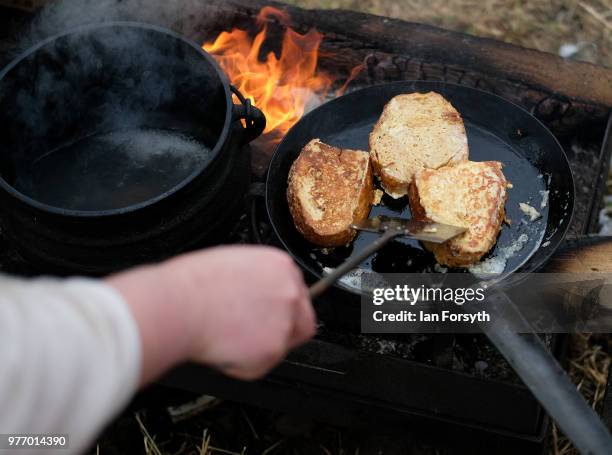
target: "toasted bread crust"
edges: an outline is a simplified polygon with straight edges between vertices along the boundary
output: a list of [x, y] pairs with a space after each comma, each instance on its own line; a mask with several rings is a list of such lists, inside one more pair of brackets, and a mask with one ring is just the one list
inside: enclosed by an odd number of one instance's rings
[[438, 93], [432, 92], [425, 94], [415, 93], [396, 96], [385, 107], [369, 138], [371, 159], [374, 170], [386, 192], [396, 199], [407, 194], [410, 183], [418, 171], [428, 168], [435, 169], [449, 164], [467, 160], [469, 153], [467, 137], [462, 118], [452, 105]]
[[[485, 254], [495, 245], [505, 216], [505, 205], [507, 198], [507, 183], [501, 169], [501, 162], [487, 162], [481, 163], [465, 162], [457, 165], [444, 167], [438, 170], [425, 170], [416, 175], [410, 187], [408, 196], [413, 217], [419, 220], [440, 222], [469, 228], [465, 234], [442, 244], [424, 242], [424, 246], [433, 253], [440, 264], [451, 267], [468, 267], [480, 261]], [[430, 187], [438, 183], [429, 182], [445, 172], [456, 177], [458, 188], [465, 188], [466, 193], [464, 210], [467, 215], [449, 219], [448, 213], [440, 213], [441, 208], [429, 196], [436, 191]], [[474, 187], [469, 183], [483, 179], [489, 194], [473, 192]], [[420, 191], [428, 193], [425, 197]]]
[[[373, 175], [368, 154], [362, 151], [340, 149], [326, 145], [316, 139], [305, 146], [297, 160], [293, 164], [289, 174], [287, 196], [290, 211], [297, 229], [310, 242], [323, 247], [335, 247], [347, 245], [354, 239], [356, 232], [350, 228], [350, 224], [362, 221], [367, 218], [370, 212], [374, 197]], [[319, 203], [315, 208], [312, 203]]]

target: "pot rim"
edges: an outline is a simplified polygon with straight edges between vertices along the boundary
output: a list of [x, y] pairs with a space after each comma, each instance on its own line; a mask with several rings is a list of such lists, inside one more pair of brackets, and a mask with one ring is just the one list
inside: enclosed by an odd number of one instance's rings
[[226, 110], [223, 128], [211, 153], [211, 159], [196, 169], [179, 183], [169, 190], [154, 197], [141, 202], [117, 209], [91, 211], [66, 209], [43, 203], [17, 190], [0, 176], [0, 188], [27, 205], [38, 210], [54, 215], [85, 218], [102, 218], [132, 213], [154, 205], [178, 192], [188, 185], [206, 170], [219, 156], [229, 139], [233, 117], [233, 102], [229, 80], [214, 58], [195, 42], [178, 33], [166, 28], [150, 24], [132, 21], [109, 21], [101, 23], [77, 27], [45, 39], [27, 49], [11, 61], [5, 68], [0, 71], [0, 85], [6, 76], [26, 59], [51, 43], [65, 37], [76, 34], [111, 27], [122, 27], [146, 30], [161, 33], [178, 40], [191, 47], [212, 66], [223, 87], [226, 101]]

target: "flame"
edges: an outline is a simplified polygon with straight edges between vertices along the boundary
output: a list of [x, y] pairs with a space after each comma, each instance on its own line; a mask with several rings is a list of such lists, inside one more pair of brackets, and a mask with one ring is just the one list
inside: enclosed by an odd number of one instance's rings
[[[280, 138], [310, 109], [323, 102], [334, 82], [333, 77], [317, 71], [320, 45], [323, 37], [319, 32], [313, 29], [303, 35], [288, 27], [289, 17], [284, 11], [271, 7], [263, 7], [256, 20], [260, 30], [253, 39], [246, 31], [239, 29], [221, 33], [214, 42], [204, 43], [203, 49], [213, 55], [234, 85], [266, 115], [267, 121], [266, 133], [277, 133]], [[286, 28], [279, 57], [272, 52], [261, 58], [262, 47], [268, 38], [269, 16], [275, 17]]]

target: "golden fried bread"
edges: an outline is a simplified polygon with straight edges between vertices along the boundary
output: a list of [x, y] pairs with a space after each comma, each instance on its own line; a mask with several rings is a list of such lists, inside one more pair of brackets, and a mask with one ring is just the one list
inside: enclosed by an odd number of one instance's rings
[[369, 142], [373, 168], [386, 192], [396, 199], [407, 194], [408, 188], [416, 173], [423, 169], [437, 169], [443, 166], [468, 159], [468, 142], [463, 121], [460, 115], [450, 103], [438, 93], [432, 92], [424, 94], [418, 93], [395, 96], [385, 107], [383, 113], [370, 135]]
[[426, 169], [417, 173], [409, 189], [409, 199], [413, 217], [420, 220], [438, 222], [468, 228], [467, 232], [443, 244], [424, 243], [425, 247], [433, 252], [439, 264], [451, 267], [467, 267], [478, 262], [495, 244], [505, 216], [505, 204], [507, 197], [507, 183], [500, 162], [475, 162], [465, 161], [454, 165], [446, 166], [436, 170]]
[[293, 164], [289, 174], [287, 196], [290, 210], [297, 228], [307, 240], [319, 246], [328, 247], [344, 246], [354, 239], [356, 232], [350, 228], [350, 224], [362, 221], [368, 217], [374, 198], [373, 176], [368, 152], [336, 148], [323, 143], [318, 139], [314, 139], [303, 148], [299, 157]]

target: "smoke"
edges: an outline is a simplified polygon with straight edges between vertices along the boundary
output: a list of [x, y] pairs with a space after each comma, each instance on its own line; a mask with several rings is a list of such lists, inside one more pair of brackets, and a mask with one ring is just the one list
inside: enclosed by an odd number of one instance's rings
[[[91, 136], [121, 130], [139, 129], [141, 139], [150, 130], [174, 131], [196, 138], [203, 148], [213, 147], [223, 125], [224, 93], [220, 88], [221, 82], [212, 68], [195, 49], [165, 34], [136, 27], [101, 27], [93, 30], [80, 30], [48, 43], [10, 71], [0, 84], [0, 122], [8, 133], [0, 138], [0, 148], [10, 152], [0, 157], [0, 169], [4, 179], [24, 182], [23, 191], [35, 184], [32, 169], [49, 155]], [[204, 0], [60, 0], [51, 3], [40, 13], [19, 41], [20, 52], [48, 38], [87, 26], [113, 21], [131, 21], [148, 23], [168, 28], [188, 37], [201, 36], [218, 14], [218, 8]], [[177, 146], [165, 148], [175, 154], [177, 150], [193, 155], [196, 149], [177, 136]], [[153, 132], [148, 141], [150, 153], [155, 154], [160, 135]], [[111, 147], [99, 153], [117, 153]], [[69, 173], [70, 166], [57, 167]], [[97, 170], [87, 167], [93, 176]]]
[[218, 13], [218, 7], [205, 0], [56, 0], [49, 3], [39, 14], [20, 41], [21, 47], [28, 47], [48, 37], [79, 27], [107, 21], [132, 21], [143, 22], [161, 26], [172, 29], [179, 33], [191, 37], [208, 26]]
[[[196, 69], [199, 57], [177, 52], [171, 43], [164, 43], [155, 36], [127, 30], [115, 34], [101, 31], [90, 37], [64, 39], [61, 46], [45, 46], [45, 59], [32, 65], [18, 76], [18, 86], [10, 89], [18, 89], [18, 109], [13, 112], [23, 115], [27, 129], [36, 129], [39, 136], [46, 134], [46, 125], [56, 129], [61, 121], [57, 117], [51, 126], [41, 122], [44, 108], [40, 100], [47, 100], [46, 105], [53, 104], [55, 116], [79, 109], [92, 110], [85, 102], [93, 97], [91, 91], [74, 95], [74, 91], [80, 92], [83, 86], [89, 85], [97, 78], [97, 89], [106, 91], [102, 100], [96, 103], [98, 121], [117, 125], [138, 123], [137, 119], [143, 111], [150, 112], [171, 101], [176, 95], [185, 95], [185, 89], [177, 94], [177, 86], [206, 85], [206, 74]], [[189, 38], [203, 35], [219, 14], [219, 6], [206, 0], [56, 0], [48, 3], [32, 22], [20, 39], [14, 57], [47, 38], [65, 33], [82, 27], [114, 21], [131, 21], [163, 26]], [[129, 92], [133, 101], [129, 109], [124, 99]], [[192, 75], [185, 72], [189, 67], [195, 68]], [[126, 75], [112, 75], [123, 71]], [[0, 91], [7, 90], [6, 84]]]

